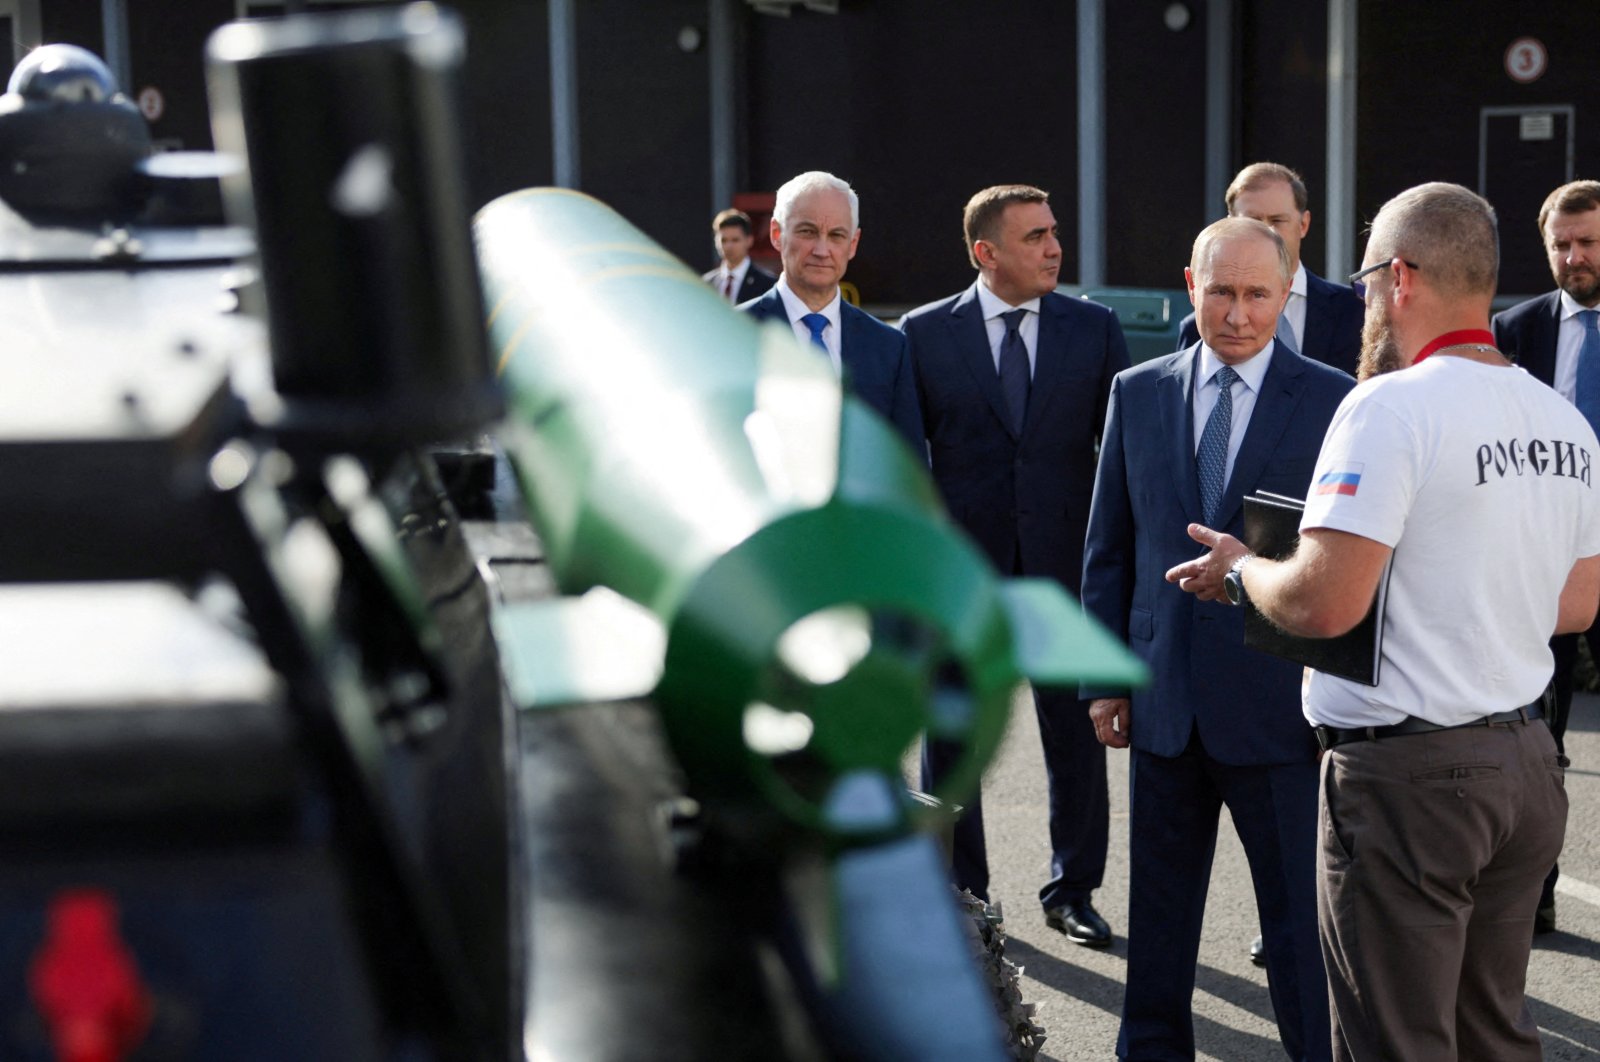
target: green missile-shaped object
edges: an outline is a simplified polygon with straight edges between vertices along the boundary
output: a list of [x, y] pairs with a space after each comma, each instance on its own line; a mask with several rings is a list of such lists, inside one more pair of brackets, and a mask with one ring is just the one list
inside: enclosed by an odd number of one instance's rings
[[1024, 679], [1051, 685], [1143, 682], [1143, 667], [1053, 581], [1001, 579], [946, 515], [924, 464], [886, 422], [843, 390], [830, 365], [787, 332], [734, 312], [698, 277], [603, 203], [562, 189], [535, 189], [504, 196], [481, 210], [474, 224], [491, 339], [511, 413], [502, 436], [564, 600], [507, 610], [496, 627], [516, 699], [527, 707], [652, 694], [696, 796], [769, 803], [802, 825], [845, 837], [901, 828], [858, 798], [899, 774], [902, 757], [923, 730], [961, 745], [964, 755], [936, 797], [957, 804], [973, 792], [1002, 735], [1012, 695]]

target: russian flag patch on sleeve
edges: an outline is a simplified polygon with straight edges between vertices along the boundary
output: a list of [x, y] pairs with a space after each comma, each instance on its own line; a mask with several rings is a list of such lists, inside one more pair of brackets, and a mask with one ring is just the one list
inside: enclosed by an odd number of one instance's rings
[[1361, 477], [1362, 464], [1354, 464], [1325, 473], [1318, 477], [1314, 490], [1315, 495], [1338, 494], [1356, 496]]

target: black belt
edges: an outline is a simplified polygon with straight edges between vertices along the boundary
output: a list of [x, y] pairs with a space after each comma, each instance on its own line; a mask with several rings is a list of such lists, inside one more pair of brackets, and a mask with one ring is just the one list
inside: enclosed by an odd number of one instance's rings
[[1543, 713], [1543, 698], [1527, 706], [1493, 714], [1464, 723], [1446, 726], [1410, 716], [1398, 723], [1388, 725], [1345, 729], [1323, 726], [1313, 727], [1319, 745], [1324, 751], [1349, 743], [1468, 727], [1519, 722], [1527, 723], [1541, 718]]

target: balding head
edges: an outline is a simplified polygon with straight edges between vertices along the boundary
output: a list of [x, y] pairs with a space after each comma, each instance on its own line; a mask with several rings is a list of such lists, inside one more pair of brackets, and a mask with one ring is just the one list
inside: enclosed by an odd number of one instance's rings
[[1192, 247], [1190, 270], [1197, 275], [1207, 272], [1206, 265], [1214, 257], [1219, 241], [1238, 239], [1251, 240], [1258, 239], [1273, 245], [1280, 265], [1281, 278], [1286, 286], [1293, 276], [1293, 264], [1283, 241], [1274, 229], [1259, 221], [1244, 217], [1226, 217], [1210, 224], [1197, 237]]
[[1369, 266], [1399, 258], [1411, 265], [1421, 281], [1442, 297], [1452, 299], [1491, 299], [1496, 289], [1499, 257], [1495, 212], [1486, 200], [1460, 185], [1434, 181], [1408, 189], [1386, 202], [1372, 222], [1365, 262]]

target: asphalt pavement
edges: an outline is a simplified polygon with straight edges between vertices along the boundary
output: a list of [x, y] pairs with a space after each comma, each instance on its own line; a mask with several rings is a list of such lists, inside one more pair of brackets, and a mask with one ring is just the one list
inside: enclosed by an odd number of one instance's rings
[[[1118, 935], [1111, 949], [1096, 951], [1073, 945], [1044, 925], [1036, 896], [1048, 870], [1045, 785], [1036, 724], [1030, 703], [1019, 700], [1005, 746], [985, 782], [984, 803], [991, 868], [991, 895], [1004, 906], [1008, 958], [1024, 967], [1023, 998], [1037, 1003], [1037, 1016], [1048, 1032], [1041, 1062], [1113, 1059], [1126, 970], [1128, 812], [1126, 752], [1110, 751], [1111, 840], [1106, 879], [1094, 902]], [[1529, 1005], [1541, 1029], [1547, 1061], [1600, 1060], [1600, 696], [1579, 694], [1567, 735], [1569, 819], [1558, 894], [1558, 932], [1536, 938], [1528, 974]], [[1218, 840], [1200, 952], [1194, 1007], [1197, 1058], [1219, 1062], [1276, 1062], [1287, 1057], [1277, 1039], [1264, 971], [1251, 965], [1246, 948], [1259, 929], [1244, 853], [1225, 813]]]

